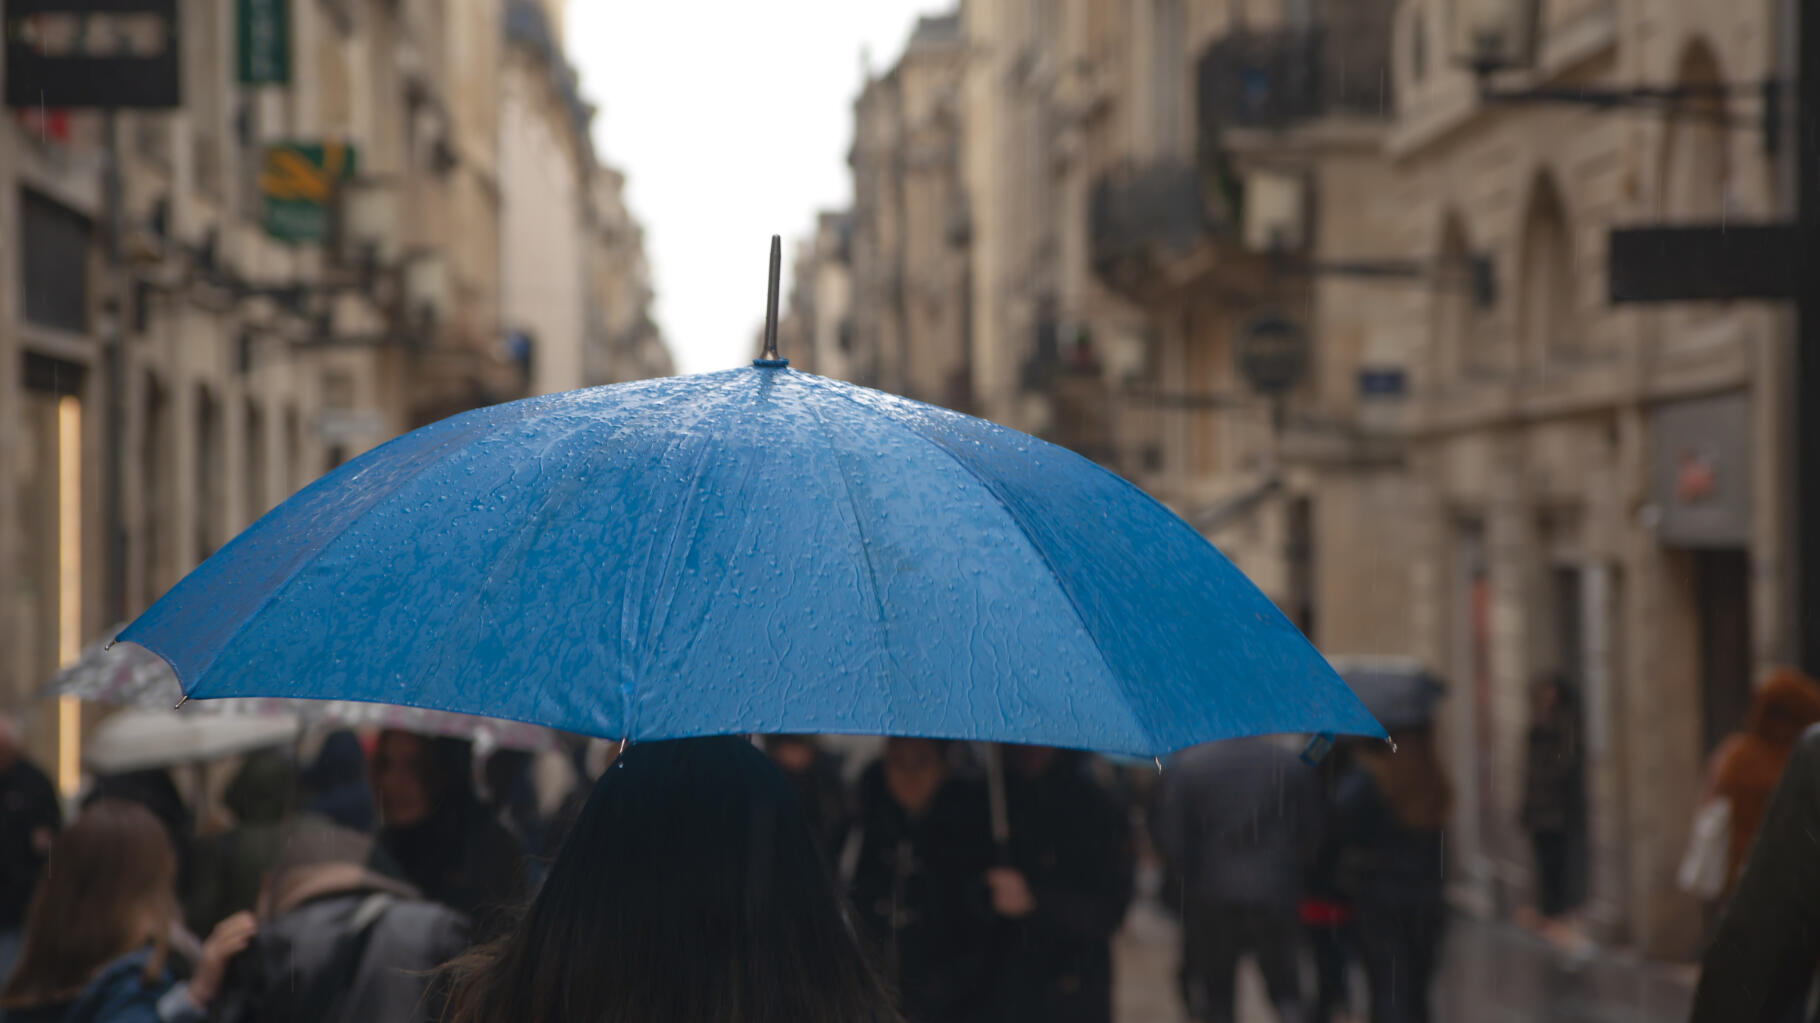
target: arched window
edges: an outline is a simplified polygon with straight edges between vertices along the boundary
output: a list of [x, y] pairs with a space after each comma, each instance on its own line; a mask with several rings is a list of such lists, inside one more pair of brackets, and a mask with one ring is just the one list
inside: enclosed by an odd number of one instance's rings
[[[1725, 105], [1715, 97], [1702, 97], [1689, 101], [1677, 116], [1667, 118], [1662, 167], [1661, 212], [1665, 219], [1689, 222], [1718, 222], [1730, 215], [1731, 187], [1730, 134], [1721, 119]], [[1686, 46], [1677, 69], [1677, 85], [1715, 84], [1724, 81], [1721, 68], [1710, 46], [1700, 39]]]
[[1432, 293], [1430, 326], [1434, 358], [1439, 380], [1444, 383], [1465, 376], [1482, 375], [1496, 369], [1496, 353], [1474, 329], [1474, 285], [1470, 246], [1463, 223], [1457, 212], [1449, 212], [1444, 221], [1436, 257], [1437, 271]]
[[1577, 302], [1571, 240], [1564, 203], [1552, 176], [1541, 172], [1532, 185], [1522, 230], [1517, 333], [1521, 366], [1531, 369], [1572, 354], [1578, 347], [1576, 332]]

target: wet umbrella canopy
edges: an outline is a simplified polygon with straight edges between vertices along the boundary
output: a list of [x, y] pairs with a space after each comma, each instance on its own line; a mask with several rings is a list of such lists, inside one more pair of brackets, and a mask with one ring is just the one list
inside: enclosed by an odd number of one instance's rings
[[192, 573], [121, 634], [170, 660], [190, 697], [285, 696], [367, 700], [526, 720], [617, 740], [754, 732], [893, 734], [1047, 744], [1146, 755], [1244, 734], [1319, 731], [1382, 735], [1376, 723], [1295, 628], [1207, 540], [1135, 487], [1071, 452], [977, 419], [761, 361], [750, 368], [555, 394], [474, 411], [422, 428], [351, 461], [275, 509]]

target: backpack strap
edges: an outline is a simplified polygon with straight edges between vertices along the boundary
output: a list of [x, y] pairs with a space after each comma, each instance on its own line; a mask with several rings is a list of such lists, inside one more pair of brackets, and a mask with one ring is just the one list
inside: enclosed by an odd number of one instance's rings
[[325, 1023], [339, 1019], [335, 1011], [348, 992], [363, 959], [374, 929], [395, 901], [395, 897], [382, 891], [367, 896], [355, 909], [334, 946], [327, 964], [322, 972], [296, 1002], [297, 1012], [291, 1017], [301, 1021], [321, 1021]]

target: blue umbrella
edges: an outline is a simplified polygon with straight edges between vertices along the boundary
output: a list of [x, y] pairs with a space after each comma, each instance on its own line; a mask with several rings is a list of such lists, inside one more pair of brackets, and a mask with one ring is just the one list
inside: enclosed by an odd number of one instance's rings
[[767, 358], [746, 369], [574, 391], [480, 409], [414, 431], [348, 462], [273, 510], [196, 569], [121, 634], [169, 660], [189, 697], [270, 696], [365, 700], [522, 720], [616, 740], [751, 732], [890, 734], [1044, 744], [1150, 756], [1221, 737], [1284, 732], [1384, 733], [1329, 666], [1263, 595], [1198, 533], [1134, 486], [1069, 451], [981, 420], [794, 370]]

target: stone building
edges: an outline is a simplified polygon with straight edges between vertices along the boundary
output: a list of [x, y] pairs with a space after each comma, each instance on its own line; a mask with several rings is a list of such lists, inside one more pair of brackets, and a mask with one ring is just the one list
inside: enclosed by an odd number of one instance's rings
[[673, 359], [653, 318], [654, 291], [644, 245], [644, 230], [626, 204], [624, 173], [603, 163], [594, 169], [588, 252], [589, 272], [587, 298], [588, 338], [582, 383], [591, 385], [673, 375], [676, 371]]
[[[1648, 112], [1487, 99], [1458, 61], [1465, 0], [1147, 0], [1136, 2], [965, 0], [953, 19], [925, 19], [896, 68], [868, 82], [856, 107], [852, 271], [853, 378], [973, 411], [1071, 446], [1128, 476], [1202, 528], [1329, 654], [1413, 656], [1451, 681], [1442, 733], [1459, 796], [1452, 877], [1460, 904], [1488, 913], [1511, 912], [1533, 895], [1528, 843], [1517, 822], [1532, 680], [1560, 672], [1578, 691], [1588, 743], [1587, 919], [1598, 937], [1669, 957], [1692, 951], [1700, 909], [1672, 884], [1709, 749], [1735, 724], [1765, 668], [1791, 656], [1788, 327], [1774, 307], [1741, 303], [1642, 308], [1613, 305], [1608, 295], [1607, 238], [1622, 225], [1778, 219], [1792, 206], [1781, 160], [1767, 151], [1758, 92], [1749, 87]], [[1785, 81], [1773, 2], [1721, 5], [1685, 0], [1550, 0], [1541, 5], [1537, 67], [1488, 84], [1559, 90]], [[964, 316], [965, 327], [914, 315], [914, 294]]]
[[853, 339], [845, 360], [852, 379], [942, 405], [968, 409], [974, 400], [967, 312], [970, 293], [968, 199], [964, 182], [962, 92], [968, 62], [960, 15], [919, 18], [902, 58], [885, 74], [868, 78], [854, 106], [855, 136], [850, 156], [854, 183], [851, 237]]
[[[1436, 271], [1432, 286], [1376, 299], [1364, 324], [1339, 284], [1319, 284], [1320, 358], [1331, 360], [1321, 407], [1388, 457], [1323, 471], [1313, 510], [1315, 636], [1326, 649], [1409, 652], [1452, 678], [1447, 736], [1461, 801], [1455, 844], [1461, 893], [1484, 907], [1506, 909], [1529, 897], [1528, 843], [1517, 825], [1531, 681], [1559, 671], [1579, 690], [1590, 757], [1589, 917], [1601, 934], [1664, 956], [1690, 954], [1700, 933], [1700, 906], [1675, 891], [1674, 876], [1710, 749], [1739, 722], [1755, 678], [1792, 653], [1788, 590], [1788, 332], [1774, 308], [1746, 303], [1637, 308], [1611, 304], [1606, 260], [1610, 230], [1624, 225], [1773, 219], [1791, 204], [1766, 146], [1753, 90], [1739, 90], [1722, 124], [1714, 99], [1666, 112], [1618, 115], [1568, 104], [1485, 103], [1472, 76], [1449, 63], [1455, 4], [1407, 0], [1398, 7], [1393, 68], [1397, 113], [1382, 146], [1392, 171], [1348, 202], [1323, 205], [1320, 231], [1353, 236]], [[1536, 68], [1498, 86], [1612, 87], [1760, 81], [1779, 74], [1773, 4], [1714, 5], [1685, 0], [1565, 0], [1544, 5]], [[1496, 283], [1489, 303], [1459, 284], [1482, 262]], [[1397, 388], [1347, 395], [1346, 379], [1399, 379]]]
[[[82, 710], [39, 699], [43, 683], [80, 648], [147, 606], [191, 567], [300, 486], [378, 442], [457, 411], [526, 394], [528, 359], [503, 336], [502, 211], [516, 186], [503, 171], [502, 72], [508, 35], [502, 2], [356, 4], [336, 0], [288, 5], [288, 81], [257, 86], [238, 83], [234, 4], [179, 3], [182, 106], [118, 114], [119, 231], [110, 231], [106, 122], [98, 111], [7, 110], [0, 129], [0, 581], [0, 708], [22, 713], [32, 753], [73, 785]], [[315, 201], [281, 207], [269, 182], [299, 170], [298, 160], [314, 163]]]

